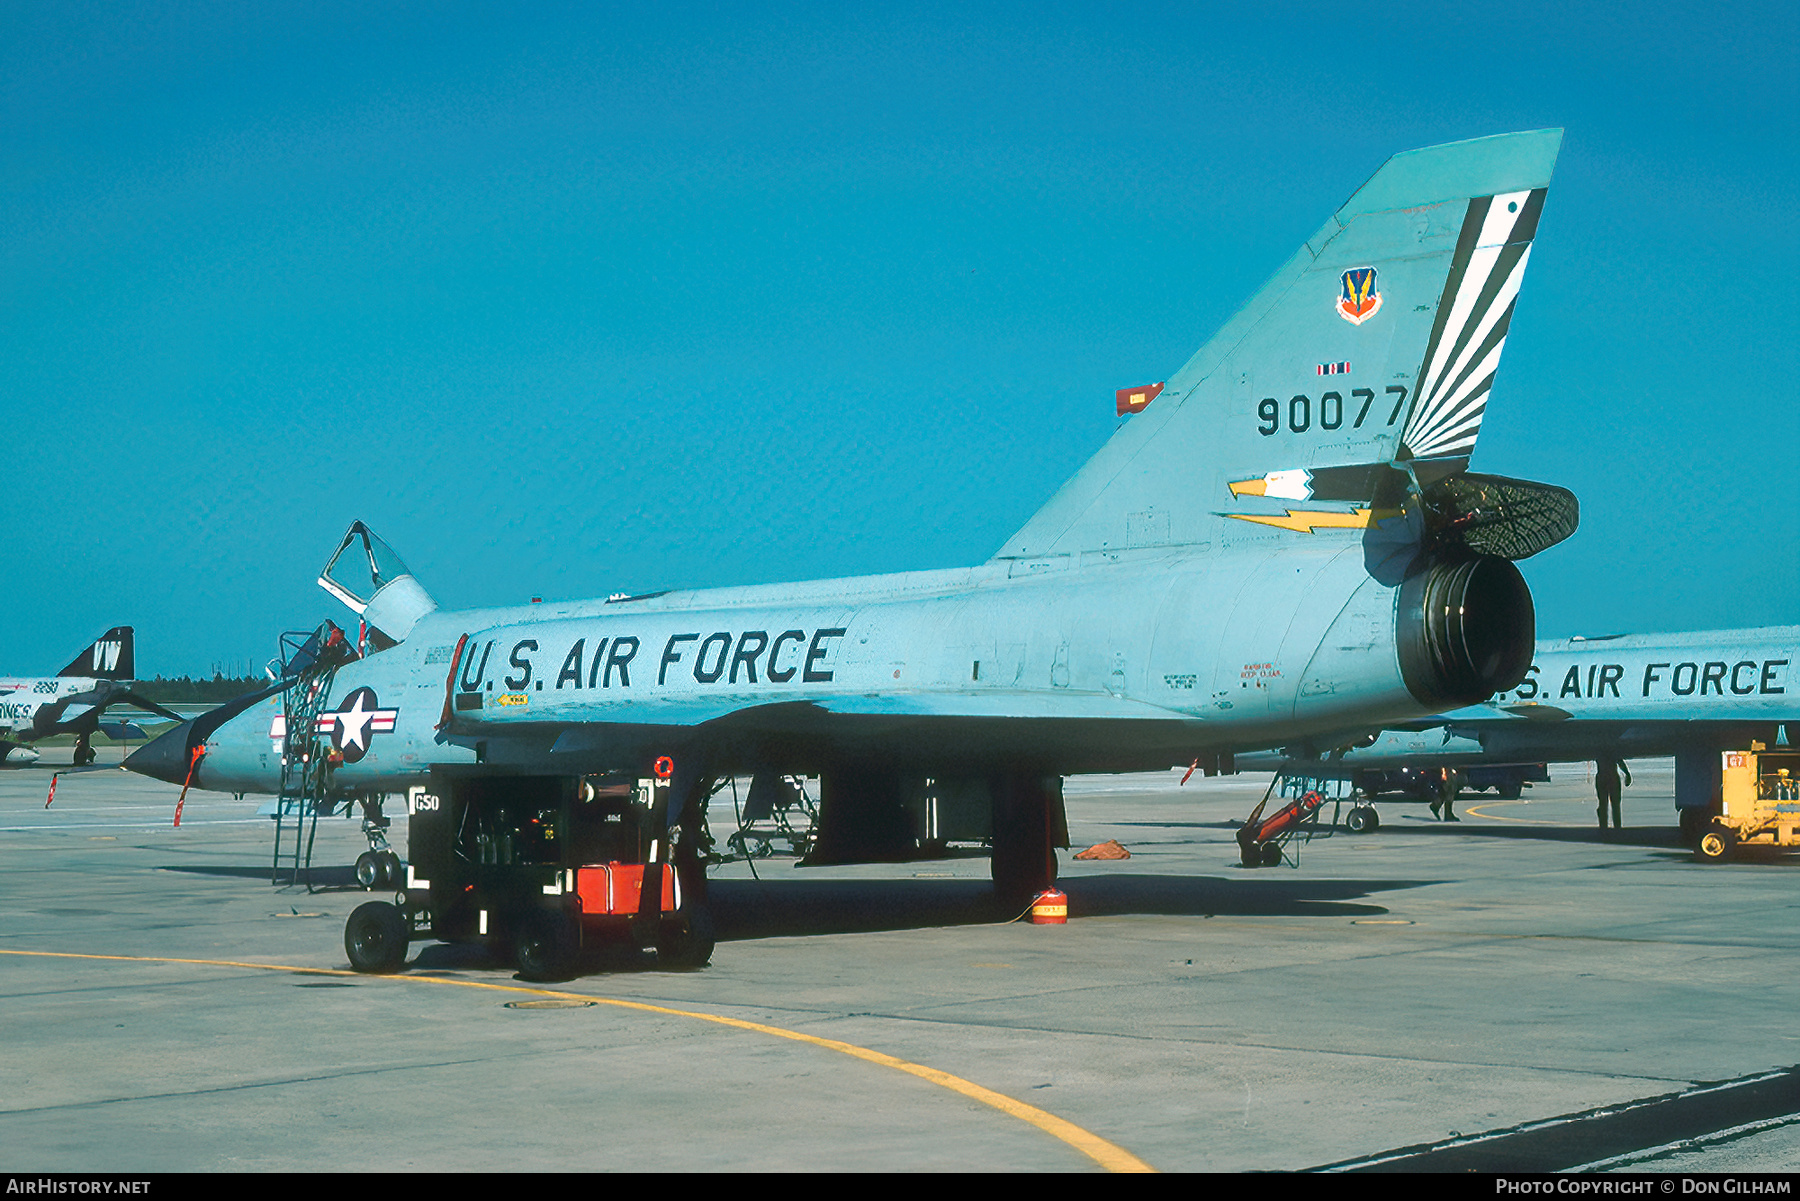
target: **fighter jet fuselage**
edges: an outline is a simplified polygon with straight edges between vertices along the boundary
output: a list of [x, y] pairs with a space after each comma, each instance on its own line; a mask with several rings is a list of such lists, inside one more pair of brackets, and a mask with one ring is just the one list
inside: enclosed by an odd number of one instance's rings
[[[1487, 663], [1438, 664], [1428, 650], [1422, 586], [1383, 585], [1366, 574], [1360, 543], [1341, 539], [1273, 561], [1255, 554], [1148, 551], [992, 563], [977, 568], [464, 612], [432, 611], [409, 631], [406, 642], [338, 669], [330, 725], [340, 788], [398, 790], [423, 781], [432, 763], [552, 764], [572, 772], [626, 770], [704, 739], [709, 759], [746, 770], [769, 763], [812, 773], [851, 759], [933, 774], [984, 770], [999, 761], [1050, 774], [1159, 768], [1287, 736], [1342, 730], [1370, 714], [1413, 715], [1447, 694], [1488, 691]], [[275, 695], [211, 734], [195, 780], [208, 788], [273, 792], [279, 779], [282, 699]], [[1518, 623], [1514, 569], [1498, 560], [1467, 597], [1493, 623]]]

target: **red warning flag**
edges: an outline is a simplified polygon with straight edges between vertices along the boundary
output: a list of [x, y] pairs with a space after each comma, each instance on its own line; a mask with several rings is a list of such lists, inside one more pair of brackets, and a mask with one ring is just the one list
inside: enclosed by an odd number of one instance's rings
[[1164, 386], [1164, 381], [1153, 384], [1118, 390], [1116, 394], [1116, 412], [1119, 416], [1140, 412], [1160, 393]]

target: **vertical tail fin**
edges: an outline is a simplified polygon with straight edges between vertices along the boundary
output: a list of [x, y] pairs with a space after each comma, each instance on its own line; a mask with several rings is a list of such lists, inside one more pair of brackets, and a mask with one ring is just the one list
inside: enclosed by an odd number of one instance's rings
[[132, 627], [114, 627], [101, 636], [58, 673], [58, 677], [97, 678], [119, 680], [135, 680], [134, 645], [134, 632]]
[[1473, 449], [1530, 251], [1546, 191], [1541, 187], [1470, 200], [1414, 389], [1412, 410], [1401, 441], [1400, 458], [1467, 457]]
[[1197, 354], [995, 556], [1009, 558], [1208, 542], [1217, 537], [1273, 539], [1297, 533], [1367, 529], [1387, 464], [1401, 464], [1422, 484], [1464, 469], [1473, 451], [1560, 142], [1560, 129], [1478, 139], [1399, 154], [1390, 159]]

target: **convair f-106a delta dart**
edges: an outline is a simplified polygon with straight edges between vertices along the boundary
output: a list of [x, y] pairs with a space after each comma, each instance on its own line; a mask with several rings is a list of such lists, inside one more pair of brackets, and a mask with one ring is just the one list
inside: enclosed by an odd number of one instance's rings
[[[1200, 351], [1164, 383], [1119, 393], [1128, 421], [987, 563], [960, 569], [461, 611], [442, 610], [382, 541], [357, 522], [319, 582], [359, 614], [362, 637], [273, 687], [169, 733], [131, 756], [128, 767], [163, 779], [232, 792], [282, 790], [295, 713], [308, 720], [322, 754], [308, 769], [335, 796], [428, 790], [434, 805], [460, 780], [563, 780], [569, 796], [600, 796], [604, 779], [668, 777], [650, 805], [645, 866], [674, 863], [686, 906], [704, 896], [703, 807], [720, 780], [819, 776], [819, 816], [810, 864], [908, 859], [952, 827], [981, 830], [1001, 890], [1025, 895], [1055, 879], [1064, 775], [1190, 766], [1229, 771], [1233, 752], [1370, 729], [1467, 704], [1519, 685], [1532, 661], [1532, 597], [1514, 563], [1568, 536], [1576, 526], [1575, 497], [1561, 488], [1468, 472], [1562, 136], [1549, 130], [1491, 137], [1398, 154], [1365, 183]], [[446, 913], [412, 881], [402, 895], [413, 929]], [[469, 863], [520, 845], [521, 827], [458, 850]], [[453, 815], [451, 837], [476, 828]]]

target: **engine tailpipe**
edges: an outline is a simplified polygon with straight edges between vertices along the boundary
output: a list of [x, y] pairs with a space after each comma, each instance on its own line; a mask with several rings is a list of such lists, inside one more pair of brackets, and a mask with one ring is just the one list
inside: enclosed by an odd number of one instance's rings
[[1437, 711], [1472, 704], [1517, 685], [1529, 669], [1534, 648], [1535, 616], [1530, 590], [1513, 562], [1497, 556], [1480, 555], [1438, 563], [1406, 580], [1400, 591], [1397, 635], [1400, 666], [1405, 685], [1415, 698]]

